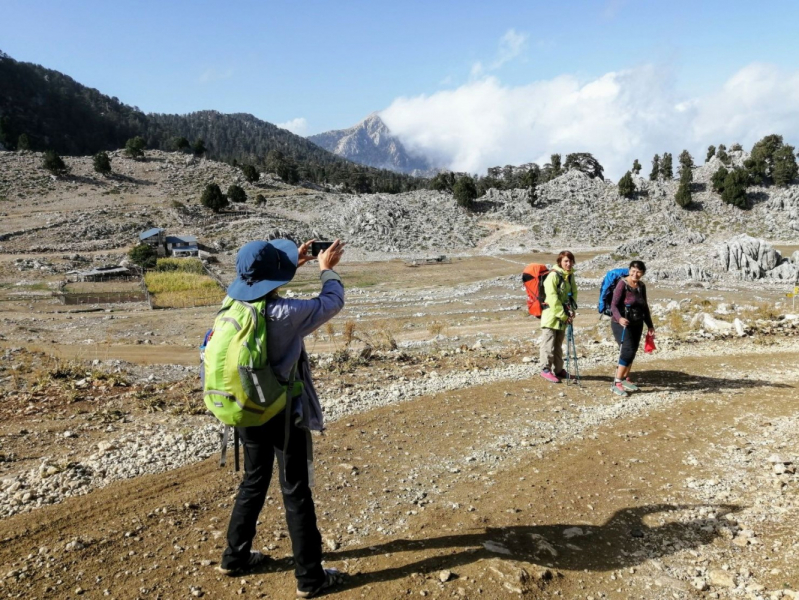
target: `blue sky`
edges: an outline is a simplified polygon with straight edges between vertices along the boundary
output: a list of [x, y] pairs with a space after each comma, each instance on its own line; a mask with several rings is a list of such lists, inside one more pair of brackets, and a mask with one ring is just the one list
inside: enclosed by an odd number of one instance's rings
[[789, 74], [799, 69], [799, 2], [780, 0], [764, 3], [725, 1], [517, 1], [360, 2], [303, 0], [292, 2], [143, 2], [3, 0], [0, 9], [4, 24], [0, 49], [19, 60], [33, 62], [67, 73], [78, 81], [150, 112], [184, 113], [204, 109], [250, 113], [276, 124], [302, 118], [297, 127], [307, 134], [353, 125], [372, 111], [387, 109], [400, 97], [427, 97], [489, 78], [508, 90], [568, 75], [583, 84], [609, 73], [646, 67], [661, 71], [675, 97], [689, 99], [714, 93], [741, 69], [753, 63], [765, 63]]

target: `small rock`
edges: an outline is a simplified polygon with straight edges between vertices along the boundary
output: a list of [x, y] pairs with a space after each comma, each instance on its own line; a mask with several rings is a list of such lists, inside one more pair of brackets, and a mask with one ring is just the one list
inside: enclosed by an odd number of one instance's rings
[[438, 576], [439, 580], [443, 583], [450, 581], [453, 577], [453, 573], [448, 570], [444, 570], [440, 572]]
[[710, 569], [708, 572], [709, 579], [711, 584], [718, 587], [734, 588], [735, 586], [733, 576], [728, 572], [721, 569]]

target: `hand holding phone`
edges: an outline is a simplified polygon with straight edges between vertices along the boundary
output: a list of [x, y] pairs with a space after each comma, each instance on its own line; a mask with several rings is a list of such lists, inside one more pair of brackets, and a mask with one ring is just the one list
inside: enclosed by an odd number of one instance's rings
[[311, 244], [311, 255], [316, 257], [322, 252], [326, 250], [335, 243], [332, 241], [318, 241], [314, 240]]

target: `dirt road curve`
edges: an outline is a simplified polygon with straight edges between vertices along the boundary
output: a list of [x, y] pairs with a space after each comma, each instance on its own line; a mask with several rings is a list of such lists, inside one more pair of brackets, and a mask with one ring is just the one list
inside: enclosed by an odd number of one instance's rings
[[[747, 565], [749, 580], [770, 590], [799, 586], [796, 551], [785, 531], [797, 517], [797, 486], [750, 485], [768, 471], [768, 464], [730, 465], [728, 456], [750, 446], [769, 452], [767, 429], [796, 416], [799, 351], [789, 348], [733, 357], [700, 357], [689, 374], [684, 360], [650, 361], [639, 375], [645, 391], [621, 402], [609, 395], [604, 373], [587, 373], [581, 388], [550, 385], [539, 379], [457, 391], [381, 408], [336, 422], [317, 443], [317, 504], [328, 563], [350, 573], [344, 589], [331, 597], [385, 599], [409, 596], [485, 598], [514, 597], [677, 598], [701, 594], [688, 582], [724, 563], [734, 578], [743, 581], [738, 563]], [[170, 473], [118, 483], [90, 494], [0, 522], [0, 594], [13, 598], [84, 597], [146, 598], [225, 597], [291, 598], [295, 589], [280, 500], [268, 499], [256, 542], [277, 560], [267, 568], [243, 578], [223, 578], [213, 568], [223, 548], [226, 523], [238, 476], [208, 460]], [[736, 542], [750, 511], [756, 524], [752, 544]]]

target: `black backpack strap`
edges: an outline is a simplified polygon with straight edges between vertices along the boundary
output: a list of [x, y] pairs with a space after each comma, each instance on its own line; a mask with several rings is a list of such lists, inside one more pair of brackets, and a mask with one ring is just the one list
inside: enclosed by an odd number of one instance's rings
[[299, 361], [293, 365], [286, 390], [285, 422], [284, 425], [284, 441], [283, 452], [284, 478], [287, 482], [288, 480], [286, 468], [287, 462], [285, 458], [289, 442], [291, 419], [293, 408], [293, 390], [299, 363]]
[[227, 446], [229, 441], [231, 426], [227, 425], [222, 425], [222, 431], [221, 444], [220, 461], [219, 466], [222, 467], [226, 465], [226, 458]]

